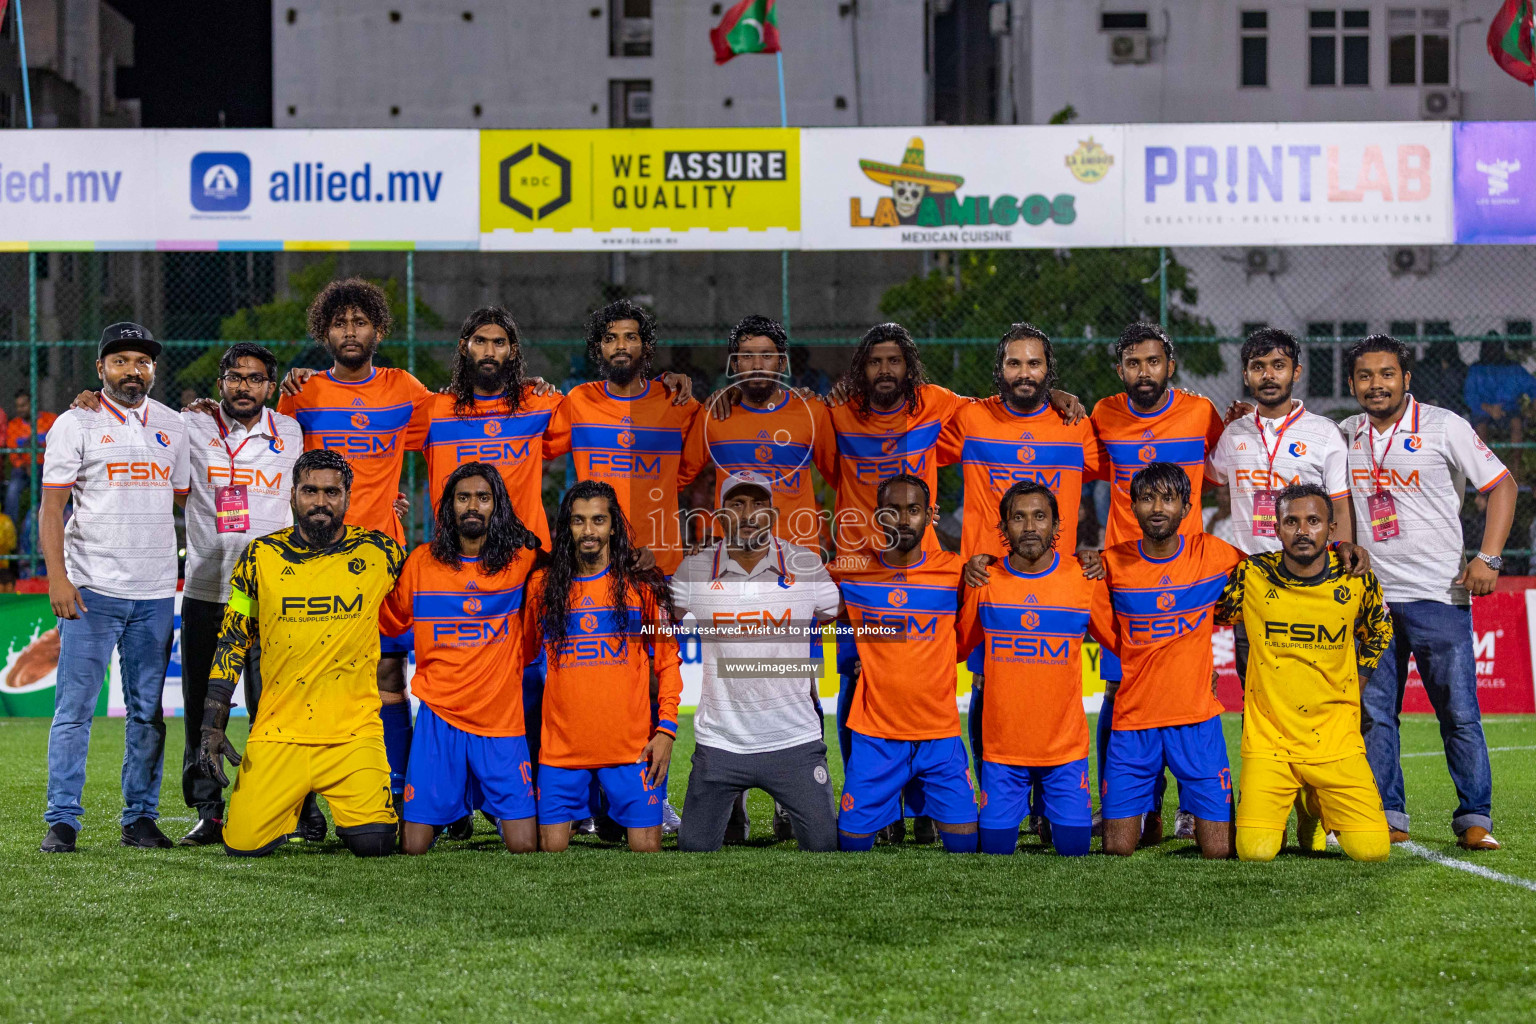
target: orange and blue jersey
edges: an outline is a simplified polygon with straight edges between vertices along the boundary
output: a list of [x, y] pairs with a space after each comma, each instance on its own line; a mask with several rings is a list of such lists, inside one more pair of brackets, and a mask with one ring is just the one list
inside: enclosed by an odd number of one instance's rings
[[956, 698], [958, 650], [956, 628], [964, 561], [953, 552], [925, 552], [921, 561], [909, 566], [892, 566], [876, 552], [857, 569], [834, 569], [832, 574], [841, 588], [860, 663], [860, 674], [847, 726], [863, 735], [883, 739], [911, 741], [956, 737], [961, 733]]
[[1152, 559], [1144, 553], [1142, 540], [1127, 542], [1105, 549], [1103, 559], [1123, 668], [1123, 680], [1116, 694], [1112, 729], [1138, 730], [1203, 722], [1225, 710], [1212, 691], [1214, 609], [1230, 572], [1245, 556], [1231, 544], [1204, 533], [1180, 536], [1178, 552], [1165, 559]]
[[545, 435], [555, 411], [565, 400], [559, 395], [535, 396], [532, 385], [524, 385], [516, 413], [509, 410], [505, 397], [475, 398], [474, 407], [461, 416], [456, 410], [453, 394], [436, 394], [416, 407], [407, 447], [425, 452], [429, 481], [428, 494], [435, 510], [449, 476], [464, 463], [479, 462], [495, 467], [501, 475], [517, 518], [539, 537], [545, 551], [550, 550], [551, 542], [542, 495], [543, 460], [554, 457], [546, 448]]
[[651, 592], [627, 588], [624, 602], [626, 613], [622, 621], [613, 603], [610, 568], [572, 581], [567, 607], [566, 640], [558, 650], [544, 642], [542, 623], [542, 593], [548, 576], [541, 570], [530, 581], [524, 616], [525, 655], [530, 662], [543, 645], [548, 658], [539, 764], [570, 768], [593, 768], [638, 762], [652, 735], [649, 683], [652, 666], [658, 679], [658, 731], [675, 736], [682, 685], [678, 648]]
[[393, 636], [412, 628], [417, 662], [410, 690], [440, 718], [462, 731], [481, 736], [523, 736], [525, 732], [522, 696], [523, 620], [524, 586], [533, 564], [533, 552], [522, 549], [496, 576], [483, 573], [480, 558], [460, 558], [457, 570], [438, 561], [425, 543], [417, 547], [406, 560], [398, 582], [380, 609], [380, 631]]
[[1016, 483], [1029, 480], [1046, 486], [1057, 498], [1061, 528], [1056, 551], [1071, 555], [1076, 551], [1082, 480], [1100, 475], [1100, 448], [1095, 439], [1092, 424], [1085, 418], [1072, 425], [1046, 403], [1030, 415], [1015, 412], [999, 395], [961, 407], [939, 436], [939, 461], [943, 466], [958, 462], [963, 466], [964, 500], [961, 552], [967, 556], [985, 552], [1001, 559], [1009, 553], [997, 526], [1000, 499]]
[[[927, 482], [933, 503], [937, 503], [938, 444], [941, 432], [959, 410], [973, 401], [937, 385], [927, 384], [917, 389], [917, 407], [912, 411], [904, 404], [895, 411], [859, 413], [851, 401], [830, 410], [837, 446], [837, 497], [834, 518], [838, 555], [852, 554], [866, 548], [883, 548], [886, 542], [874, 521], [878, 484], [891, 477], [909, 473]], [[929, 530], [923, 542], [925, 551], [938, 552], [938, 538]]]
[[612, 485], [630, 525], [634, 546], [650, 548], [663, 575], [673, 575], [686, 550], [679, 515], [679, 488], [693, 478], [681, 476], [684, 444], [702, 407], [696, 400], [681, 406], [673, 405], [671, 394], [658, 381], [650, 381], [641, 395], [630, 397], [614, 395], [603, 380], [578, 385], [555, 410], [546, 435], [546, 458], [557, 458], [569, 452], [574, 456], [577, 480], [598, 480]]
[[1206, 457], [1215, 447], [1223, 431], [1222, 419], [1210, 399], [1170, 388], [1158, 408], [1146, 413], [1136, 409], [1124, 392], [1099, 400], [1090, 418], [1101, 447], [1102, 470], [1098, 478], [1108, 477], [1112, 488], [1109, 517], [1103, 545], [1107, 547], [1139, 538], [1141, 531], [1132, 511], [1129, 489], [1132, 476], [1150, 462], [1171, 462], [1183, 467], [1190, 479], [1192, 511], [1181, 524], [1180, 532], [1186, 535], [1203, 533], [1203, 521], [1199, 511]]
[[330, 449], [343, 456], [351, 465], [354, 476], [345, 523], [383, 532], [398, 543], [404, 540], [403, 528], [392, 507], [399, 491], [400, 474], [407, 446], [406, 438], [415, 406], [432, 394], [413, 376], [402, 369], [377, 367], [363, 380], [354, 382], [338, 381], [329, 370], [310, 377], [297, 396], [282, 395], [277, 411], [296, 418], [303, 432], [305, 450]]
[[825, 404], [817, 397], [804, 398], [786, 388], [781, 402], [763, 410], [743, 404], [734, 406], [728, 419], [718, 420], [706, 409], [699, 414], [688, 437], [682, 472], [683, 479], [692, 479], [705, 468], [716, 466], [715, 507], [719, 506], [719, 492], [728, 474], [750, 470], [768, 475], [774, 484], [773, 502], [776, 510], [775, 537], [818, 550], [823, 532], [821, 511], [814, 491], [811, 470], [813, 465], [830, 484], [836, 485], [837, 451], [831, 417]]
[[960, 652], [965, 655], [979, 646], [984, 653], [985, 700], [982, 711], [986, 761], [1023, 766], [1063, 765], [1089, 756], [1089, 732], [1082, 702], [1081, 648], [1085, 633], [1112, 649], [1116, 644], [1110, 598], [1103, 581], [1085, 579], [1076, 557], [1057, 553], [1046, 570], [1031, 574], [1015, 569], [1005, 557], [990, 565], [987, 585], [966, 589], [959, 622]]
[[[31, 438], [32, 430], [31, 424], [25, 419], [18, 417], [13, 417], [4, 422], [4, 430], [5, 448], [24, 448], [28, 446]], [[48, 431], [57, 418], [54, 413], [44, 411], [36, 417], [38, 427], [37, 452], [33, 460], [39, 465], [43, 463], [44, 443]], [[9, 455], [11, 466], [24, 469], [28, 464], [29, 454], [19, 452]]]

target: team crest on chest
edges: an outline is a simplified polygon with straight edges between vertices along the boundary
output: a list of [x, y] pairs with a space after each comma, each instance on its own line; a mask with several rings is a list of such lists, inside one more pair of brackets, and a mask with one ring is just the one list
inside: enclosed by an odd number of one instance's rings
[[493, 419], [486, 422], [484, 426], [484, 433], [488, 436], [494, 437], [500, 434], [502, 430], [501, 422]]
[[480, 613], [482, 606], [482, 602], [477, 598], [472, 597], [467, 599], [463, 603], [463, 611], [469, 615], [474, 615]]
[[597, 618], [593, 613], [587, 613], [582, 615], [579, 621], [579, 626], [583, 632], [590, 633], [595, 631], [598, 625]]
[[1039, 626], [1040, 620], [1039, 615], [1033, 611], [1027, 611], [1021, 615], [1020, 620], [1022, 627], [1027, 630], [1034, 630]]
[[1031, 463], [1035, 457], [1035, 452], [1033, 448], [1028, 446], [1023, 446], [1018, 449], [1016, 454], [1019, 461], [1026, 464]]
[[1170, 592], [1164, 592], [1158, 596], [1156, 602], [1158, 609], [1165, 612], [1171, 610], [1175, 606], [1176, 600], [1175, 596]]
[[1333, 597], [1336, 602], [1342, 605], [1347, 604], [1351, 597], [1350, 589], [1346, 586], [1341, 585], [1333, 590]]
[[890, 605], [896, 607], [901, 607], [906, 605], [908, 601], [908, 596], [905, 590], [899, 589], [893, 589], [887, 592], [887, 600]]
[[356, 413], [352, 415], [350, 422], [352, 426], [356, 429], [362, 430], [367, 428], [370, 421], [368, 416], [363, 413]]

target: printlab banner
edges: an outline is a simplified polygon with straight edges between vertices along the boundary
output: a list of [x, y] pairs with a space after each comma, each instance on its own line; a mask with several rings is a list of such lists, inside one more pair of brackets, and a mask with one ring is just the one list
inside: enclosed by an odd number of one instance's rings
[[489, 250], [758, 249], [800, 248], [801, 132], [797, 129], [731, 129], [486, 131], [480, 134], [480, 248]]
[[1451, 126], [1449, 122], [1132, 125], [1126, 127], [1125, 245], [1298, 245], [1367, 244], [1400, 245], [1446, 244], [1454, 241]]
[[802, 176], [802, 243], [805, 250], [1014, 248], [1123, 245], [1124, 125], [1076, 126], [805, 129], [801, 134], [806, 173]]

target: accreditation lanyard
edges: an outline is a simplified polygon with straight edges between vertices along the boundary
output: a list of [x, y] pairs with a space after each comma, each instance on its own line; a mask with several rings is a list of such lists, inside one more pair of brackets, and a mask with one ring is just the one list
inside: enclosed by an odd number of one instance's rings
[[1272, 450], [1266, 441], [1263, 420], [1255, 410], [1255, 422], [1260, 442], [1267, 454], [1267, 470], [1263, 488], [1255, 492], [1253, 499], [1252, 535], [1258, 537], [1276, 537], [1277, 499], [1278, 495], [1273, 486], [1274, 475], [1273, 467], [1287, 430], [1303, 415], [1304, 407], [1298, 400], [1295, 410], [1285, 418], [1279, 429]]
[[[219, 430], [221, 444], [229, 458], [228, 484], [215, 489], [214, 502], [216, 532], [221, 533], [242, 533], [250, 530], [250, 514], [247, 485], [235, 483], [235, 461], [237, 456], [257, 433], [253, 428], [232, 452], [227, 441], [229, 432], [218, 410], [213, 413]], [[275, 425], [268, 410], [267, 417], [267, 426], [271, 436], [276, 437]]]
[[[1368, 416], [1363, 418], [1367, 456], [1371, 464], [1373, 491], [1366, 497], [1373, 541], [1382, 542], [1398, 536], [1400, 531], [1395, 501], [1390, 491], [1383, 488], [1381, 482], [1381, 473], [1399, 427], [1408, 414], [1407, 408], [1394, 424], [1379, 464], [1374, 454], [1374, 441], [1375, 433]], [[1356, 444], [1360, 442], [1361, 434], [1357, 429]]]

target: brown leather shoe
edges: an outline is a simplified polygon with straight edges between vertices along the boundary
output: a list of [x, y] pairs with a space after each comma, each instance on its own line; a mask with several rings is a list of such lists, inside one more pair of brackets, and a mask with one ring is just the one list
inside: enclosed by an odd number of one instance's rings
[[1389, 836], [1391, 844], [1397, 844], [1407, 842], [1411, 839], [1410, 834], [1406, 830], [1394, 829], [1389, 829]]
[[1486, 850], [1500, 850], [1500, 844], [1485, 828], [1478, 826], [1473, 826], [1466, 829], [1458, 839], [1458, 846], [1464, 849], [1473, 851]]
[[1162, 814], [1153, 812], [1146, 815], [1143, 826], [1143, 830], [1138, 845], [1142, 847], [1158, 846], [1164, 839]]

